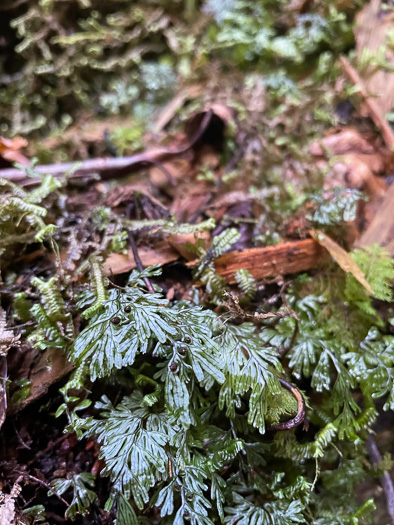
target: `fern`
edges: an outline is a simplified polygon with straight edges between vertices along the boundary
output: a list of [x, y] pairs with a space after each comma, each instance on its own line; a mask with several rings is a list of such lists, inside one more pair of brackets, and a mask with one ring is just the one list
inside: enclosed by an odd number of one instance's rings
[[104, 302], [107, 298], [107, 293], [105, 285], [105, 281], [104, 276], [102, 270], [102, 265], [100, 260], [96, 256], [91, 256], [89, 259], [91, 274], [91, 280], [93, 285], [95, 289], [95, 293], [96, 299], [93, 304], [88, 309], [83, 312], [83, 317], [88, 319], [94, 315], [102, 306]]
[[[125, 289], [110, 289], [107, 300], [76, 339], [71, 350], [71, 358], [78, 368], [63, 390], [65, 403], [59, 407], [57, 415], [66, 412], [69, 419], [69, 430], [74, 429], [78, 436], [95, 436], [101, 445], [100, 455], [106, 463], [104, 474], [110, 477], [115, 495], [131, 494], [134, 502], [140, 510], [149, 503], [155, 490], [154, 503], [160, 507], [162, 517], [171, 516], [171, 523], [182, 523], [187, 517], [191, 522], [214, 525], [210, 516], [214, 504], [218, 514], [224, 518], [225, 484], [220, 474], [221, 469], [237, 460], [239, 454], [246, 453], [260, 465], [262, 460], [255, 448], [258, 443], [248, 443], [232, 434], [230, 421], [236, 433], [238, 426], [235, 408], [243, 406], [250, 431], [255, 427], [262, 434], [265, 430], [265, 420], [275, 414], [275, 419], [292, 416], [297, 409], [294, 400], [278, 403], [282, 390], [274, 370], [282, 371], [275, 350], [264, 349], [252, 322], [236, 326], [221, 325], [216, 314], [184, 301], [171, 305], [158, 293], [148, 295], [145, 291], [144, 277], [159, 273], [154, 267], [141, 273], [133, 272]], [[99, 417], [82, 418], [76, 414], [89, 406], [89, 398], [82, 401], [86, 371], [92, 380], [113, 376], [116, 371], [128, 371], [130, 391], [117, 405], [105, 396], [94, 407], [101, 412]], [[204, 390], [218, 412], [226, 409], [227, 431], [218, 427], [201, 425], [211, 411], [203, 396]], [[202, 493], [209, 489], [213, 498], [209, 501]], [[124, 501], [122, 512], [131, 512]], [[282, 510], [274, 511], [282, 517]], [[149, 369], [149, 378], [144, 371]]]
[[311, 201], [315, 207], [315, 211], [307, 216], [316, 227], [330, 227], [342, 225], [345, 222], [350, 222], [356, 220], [357, 205], [360, 200], [365, 199], [363, 193], [358, 190], [335, 187], [331, 193], [323, 192], [314, 195]]
[[242, 299], [247, 302], [253, 299], [255, 295], [257, 290], [256, 283], [255, 279], [249, 271], [244, 269], [239, 269], [241, 270], [237, 270], [235, 277], [239, 287], [243, 293]]
[[[380, 300], [391, 302], [393, 298], [394, 262], [387, 251], [376, 244], [361, 250], [357, 249], [352, 252], [352, 257], [364, 273], [367, 280], [374, 292], [375, 297]], [[354, 282], [355, 278], [349, 273], [347, 280], [345, 293], [348, 300], [364, 306], [365, 300], [360, 299], [360, 293]]]
[[215, 272], [214, 260], [230, 249], [233, 244], [239, 239], [240, 235], [238, 231], [234, 228], [229, 228], [220, 234], [214, 237], [210, 247], [206, 248], [202, 242], [192, 245], [188, 243], [188, 248], [199, 256], [199, 261], [193, 271], [193, 278], [196, 280], [200, 279], [206, 286], [206, 290], [209, 297], [212, 302], [219, 304], [223, 301], [223, 295], [227, 288], [225, 280]]
[[[73, 494], [71, 505], [66, 509], [65, 517], [74, 520], [77, 514], [86, 514], [91, 504], [95, 502], [97, 499], [96, 493], [92, 489], [95, 485], [95, 475], [88, 473], [73, 474], [69, 479], [58, 478], [52, 481], [51, 485], [58, 495], [62, 495], [72, 488]], [[51, 490], [48, 495], [49, 496], [53, 495], [52, 494]]]
[[226, 508], [227, 514], [225, 522], [229, 524], [234, 523], [238, 525], [247, 525], [254, 523], [264, 525], [291, 525], [299, 523], [306, 523], [302, 513], [304, 506], [300, 501], [295, 500], [290, 503], [287, 501], [272, 503], [267, 503], [262, 507], [257, 506], [238, 494], [234, 492], [234, 506]]

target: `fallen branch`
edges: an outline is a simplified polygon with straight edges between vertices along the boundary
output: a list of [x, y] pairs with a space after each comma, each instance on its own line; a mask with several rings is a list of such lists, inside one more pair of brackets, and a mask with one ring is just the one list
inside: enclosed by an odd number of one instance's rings
[[[187, 152], [197, 143], [209, 126], [213, 114], [213, 110], [208, 110], [205, 114], [197, 130], [187, 144], [177, 149], [163, 148], [158, 148], [135, 154], [136, 155], [112, 158], [101, 158], [91, 159], [80, 162], [77, 168], [71, 173], [70, 178], [80, 178], [95, 174], [99, 174], [101, 179], [105, 180], [130, 174], [149, 164], [156, 165], [167, 158], [177, 156]], [[29, 178], [22, 169], [12, 168], [8, 169], [0, 170], [0, 177], [23, 186], [32, 185], [39, 183], [40, 179]], [[65, 163], [35, 166], [34, 169], [39, 173], [51, 175], [55, 177], [61, 176], [70, 171], [76, 166], [77, 162], [69, 162]]]

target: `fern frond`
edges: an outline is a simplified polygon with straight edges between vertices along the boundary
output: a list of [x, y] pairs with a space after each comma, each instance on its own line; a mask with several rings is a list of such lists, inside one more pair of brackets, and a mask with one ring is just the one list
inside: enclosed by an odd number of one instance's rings
[[256, 293], [257, 289], [256, 281], [253, 276], [248, 270], [244, 269], [238, 269], [235, 275], [236, 280], [239, 287], [243, 293], [243, 299], [249, 301], [253, 299]]
[[103, 303], [107, 300], [108, 296], [105, 284], [105, 279], [102, 268], [102, 263], [100, 259], [92, 255], [89, 259], [91, 281], [93, 285], [96, 298], [93, 304], [81, 314], [86, 319], [91, 318], [94, 314], [100, 310], [103, 305]]

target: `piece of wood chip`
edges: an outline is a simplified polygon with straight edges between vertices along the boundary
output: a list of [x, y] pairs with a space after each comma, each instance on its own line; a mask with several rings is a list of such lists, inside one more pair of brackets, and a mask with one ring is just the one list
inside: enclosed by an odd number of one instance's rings
[[255, 279], [262, 279], [311, 270], [324, 262], [327, 258], [319, 243], [312, 239], [307, 239], [290, 242], [286, 242], [271, 246], [241, 250], [227, 253], [220, 257], [215, 262], [216, 272], [227, 280], [231, 285], [236, 283], [235, 275], [238, 269], [245, 269], [249, 271]]
[[357, 241], [356, 246], [362, 248], [376, 243], [385, 248], [393, 255], [394, 255], [394, 184], [392, 184], [387, 191], [374, 217], [368, 227]]

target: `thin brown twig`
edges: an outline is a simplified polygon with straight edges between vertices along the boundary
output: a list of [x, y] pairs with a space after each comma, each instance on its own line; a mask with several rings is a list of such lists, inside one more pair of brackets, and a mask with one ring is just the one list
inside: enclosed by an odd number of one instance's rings
[[49, 490], [61, 501], [68, 507], [70, 507], [70, 504], [61, 496], [55, 491], [53, 487], [52, 487], [47, 483], [34, 476], [27, 474], [26, 477], [40, 484]]
[[[129, 174], [148, 164], [156, 165], [167, 158], [177, 156], [187, 152], [199, 141], [208, 127], [213, 114], [213, 110], [208, 110], [205, 114], [198, 129], [187, 144], [177, 149], [163, 148], [157, 148], [141, 152], [131, 156], [111, 158], [99, 158], [86, 160], [79, 163], [79, 167], [68, 178], [73, 179], [85, 177], [94, 173], [98, 173], [103, 181]], [[33, 185], [39, 183], [41, 179], [28, 178], [23, 170], [15, 168], [8, 169], [0, 170], [0, 177], [23, 186]], [[34, 170], [43, 174], [47, 174], [57, 177], [61, 176], [75, 167], [75, 162], [35, 166]], [[167, 170], [165, 175], [171, 179], [172, 177]], [[163, 170], [162, 164], [159, 168]]]

